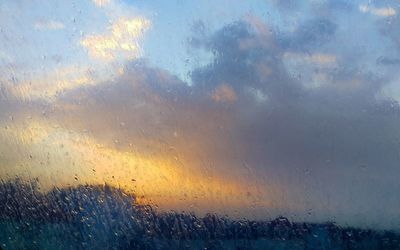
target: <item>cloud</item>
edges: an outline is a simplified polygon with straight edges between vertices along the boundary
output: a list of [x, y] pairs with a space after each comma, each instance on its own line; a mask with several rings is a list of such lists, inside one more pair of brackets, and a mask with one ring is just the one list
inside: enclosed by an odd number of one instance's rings
[[[248, 209], [254, 202], [254, 198], [248, 194], [264, 196], [266, 192], [257, 190], [256, 186], [249, 186], [238, 181], [228, 174], [224, 176], [215, 173], [211, 166], [203, 166], [203, 154], [214, 157], [204, 143], [199, 139], [216, 131], [219, 112], [215, 112], [212, 107], [208, 107], [208, 114], [204, 114], [203, 105], [197, 106], [199, 100], [191, 101], [190, 88], [168, 72], [150, 67], [138, 60], [127, 65], [122, 74], [112, 81], [104, 82], [66, 89], [63, 94], [57, 95], [52, 104], [42, 103], [41, 99], [30, 99], [26, 102], [21, 102], [12, 108], [20, 107], [19, 111], [7, 109], [0, 111], [0, 121], [2, 125], [0, 129], [0, 155], [4, 167], [0, 171], [1, 176], [19, 176], [27, 178], [39, 177], [42, 187], [50, 189], [55, 183], [59, 186], [72, 185], [79, 183], [108, 183], [134, 192], [139, 196], [144, 195], [144, 202], [153, 202], [165, 209], [180, 209], [194, 204], [199, 212], [232, 212], [239, 208]], [[197, 124], [197, 130], [192, 129], [201, 117], [209, 119], [214, 111], [215, 120], [204, 120], [204, 124]], [[268, 205], [270, 200], [259, 201], [259, 204]], [[203, 102], [210, 102], [209, 96], [203, 96]], [[189, 145], [187, 140], [200, 141]], [[7, 112], [12, 112], [12, 118], [8, 117]], [[208, 167], [207, 173], [203, 172]]]
[[397, 13], [395, 9], [391, 7], [379, 8], [374, 7], [369, 5], [364, 4], [360, 4], [362, 5], [359, 5], [359, 10], [363, 13], [369, 13], [376, 16], [384, 17], [388, 17], [395, 16]]
[[83, 85], [95, 84], [93, 76], [89, 68], [83, 68], [75, 66], [67, 66], [56, 69], [54, 72], [40, 74], [34, 74], [30, 77], [26, 74], [26, 80], [16, 83], [11, 82], [3, 85], [7, 88], [8, 92], [18, 99], [28, 101], [41, 100], [47, 102], [51, 102], [57, 99], [57, 97], [70, 90]]
[[227, 103], [231, 103], [236, 101], [237, 97], [235, 92], [234, 89], [227, 84], [222, 84], [217, 87], [216, 87], [211, 96], [214, 101], [218, 102]]
[[[383, 21], [379, 23], [379, 29], [382, 35], [387, 37], [390, 38], [390, 39], [397, 49], [397, 51], [400, 51], [400, 31], [398, 28], [398, 27], [400, 24], [400, 19], [398, 18], [393, 18], [390, 22], [386, 22], [382, 20]], [[391, 57], [393, 52], [394, 51], [390, 51]]]
[[295, 50], [309, 51], [315, 48], [331, 41], [335, 34], [337, 30], [337, 25], [329, 19], [323, 18], [312, 18], [299, 25], [299, 27], [291, 34], [286, 37], [282, 44], [284, 46], [291, 50]]
[[380, 56], [377, 60], [377, 64], [388, 66], [393, 66], [400, 65], [400, 60], [399, 58], [395, 58]]
[[95, 5], [99, 7], [103, 7], [111, 3], [112, 0], [92, 0]]
[[0, 51], [0, 60], [3, 62], [11, 62], [13, 61], [11, 57], [6, 53], [4, 51]]
[[327, 6], [332, 9], [336, 9], [342, 11], [349, 11], [353, 10], [353, 6], [354, 7], [352, 3], [346, 0], [328, 0], [327, 2]]
[[295, 10], [299, 8], [302, 5], [300, 1], [290, 0], [270, 0], [268, 1], [272, 3], [276, 6], [281, 10], [286, 10], [284, 11], [291, 10]]
[[400, 93], [399, 82], [397, 81], [393, 81], [393, 82], [383, 87], [380, 93], [379, 92], [379, 97], [393, 100], [395, 102], [400, 103]]
[[90, 56], [94, 58], [109, 61], [115, 60], [119, 58], [126, 59], [133, 59], [139, 57], [141, 52], [139, 42], [142, 37], [144, 32], [150, 27], [150, 21], [143, 18], [120, 18], [111, 25], [108, 33], [100, 35], [90, 35], [83, 38], [79, 43], [88, 50]]
[[43, 21], [36, 22], [34, 26], [35, 29], [40, 31], [51, 30], [57, 30], [64, 29], [65, 27], [63, 23], [58, 21], [52, 20], [41, 20]]
[[313, 54], [295, 53], [289, 52], [284, 54], [284, 58], [288, 60], [292, 60], [299, 61], [305, 63], [310, 63], [319, 65], [323, 66], [323, 65], [327, 66], [331, 65], [335, 65], [337, 62], [337, 58], [335, 55], [329, 54], [317, 53]]
[[[329, 196], [334, 202], [336, 211], [340, 210], [348, 215], [347, 219], [355, 222], [355, 217], [351, 218], [350, 214], [361, 213], [371, 221], [389, 223], [388, 219], [395, 211], [386, 211], [384, 216], [380, 208], [382, 203], [388, 208], [400, 203], [400, 199], [390, 200], [396, 196], [391, 190], [397, 186], [395, 178], [398, 158], [396, 141], [400, 139], [400, 130], [393, 125], [399, 122], [399, 104], [393, 100], [375, 98], [390, 81], [391, 75], [376, 75], [362, 68], [362, 62], [357, 60], [349, 61], [338, 61], [336, 57], [353, 53], [334, 46], [328, 54], [319, 52], [324, 45], [335, 39], [337, 25], [327, 19], [311, 19], [304, 22], [295, 32], [287, 34], [272, 33], [268, 46], [262, 46], [256, 41], [261, 37], [254, 26], [239, 22], [226, 26], [211, 36], [205, 43], [216, 56], [215, 60], [208, 66], [196, 70], [192, 73], [194, 86], [200, 92], [208, 92], [223, 82], [229, 82], [234, 89], [240, 103], [233, 111], [237, 114], [228, 125], [232, 136], [237, 143], [235, 149], [227, 145], [227, 150], [236, 150], [255, 171], [261, 176], [267, 176], [269, 184], [274, 183], [273, 176], [279, 179], [286, 179], [284, 186], [291, 191], [285, 193], [294, 203], [303, 204], [304, 200], [298, 199], [306, 194], [313, 210], [322, 212], [326, 207], [320, 205], [327, 201], [323, 197]], [[308, 78], [304, 77], [299, 78], [291, 73], [292, 68], [284, 63], [288, 56], [303, 60], [300, 64], [333, 65], [324, 70], [318, 69], [323, 83], [311, 89], [306, 88]], [[267, 97], [261, 106], [258, 102], [250, 102], [256, 95], [248, 95], [249, 88], [257, 90]], [[315, 69], [301, 71], [305, 76], [315, 74]], [[360, 166], [367, 166], [368, 171], [363, 173]], [[256, 46], [241, 46], [245, 42]], [[313, 173], [309, 180], [306, 173]], [[355, 198], [357, 202], [347, 203]], [[268, 70], [258, 71], [260, 67]], [[292, 191], [297, 189], [299, 193]]]

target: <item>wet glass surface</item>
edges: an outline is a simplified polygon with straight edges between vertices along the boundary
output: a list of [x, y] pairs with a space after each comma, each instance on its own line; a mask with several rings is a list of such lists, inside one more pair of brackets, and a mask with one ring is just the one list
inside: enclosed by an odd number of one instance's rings
[[0, 248], [5, 249], [400, 249], [400, 205], [400, 105], [400, 35], [399, 2], [394, 0], [377, 1], [315, 0], [294, 1], [272, 0], [165, 1], [117, 0], [54, 1], [36, 0], [0, 1]]

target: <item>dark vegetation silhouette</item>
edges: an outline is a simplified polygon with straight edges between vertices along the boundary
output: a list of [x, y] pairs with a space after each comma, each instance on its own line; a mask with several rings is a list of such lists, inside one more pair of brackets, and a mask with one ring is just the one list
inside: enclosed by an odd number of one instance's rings
[[202, 218], [191, 213], [177, 212], [159, 213], [150, 206], [138, 205], [134, 195], [128, 194], [122, 190], [106, 185], [83, 185], [75, 187], [55, 188], [48, 192], [41, 192], [37, 181], [24, 182], [17, 179], [10, 181], [0, 181], [0, 246], [5, 249], [400, 249], [400, 236], [395, 232], [340, 227], [332, 223], [293, 223], [283, 216], [270, 221], [234, 220], [227, 217], [221, 217], [215, 214], [208, 214]]

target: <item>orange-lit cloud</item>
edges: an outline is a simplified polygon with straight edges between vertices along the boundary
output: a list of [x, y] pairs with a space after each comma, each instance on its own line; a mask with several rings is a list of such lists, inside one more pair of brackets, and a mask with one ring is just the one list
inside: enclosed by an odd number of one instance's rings
[[215, 102], [228, 103], [232, 103], [236, 101], [237, 100], [237, 96], [233, 88], [227, 84], [221, 84], [214, 90], [211, 96], [212, 98]]

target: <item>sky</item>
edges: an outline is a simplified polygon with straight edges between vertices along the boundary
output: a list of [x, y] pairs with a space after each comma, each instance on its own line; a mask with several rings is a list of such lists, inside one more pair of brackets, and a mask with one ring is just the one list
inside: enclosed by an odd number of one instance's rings
[[297, 221], [334, 221], [339, 224], [378, 228], [400, 228], [399, 196], [400, 158], [400, 35], [399, 2], [394, 0], [379, 1], [314, 0], [294, 1], [270, 0], [241, 1], [237, 0], [199, 1], [88, 0], [82, 1], [11, 0], [0, 2], [0, 178], [38, 179], [43, 189], [83, 184], [110, 184], [136, 194], [140, 202], [152, 204], [161, 210], [195, 211], [200, 214], [214, 212], [234, 217], [264, 219], [283, 215]]

